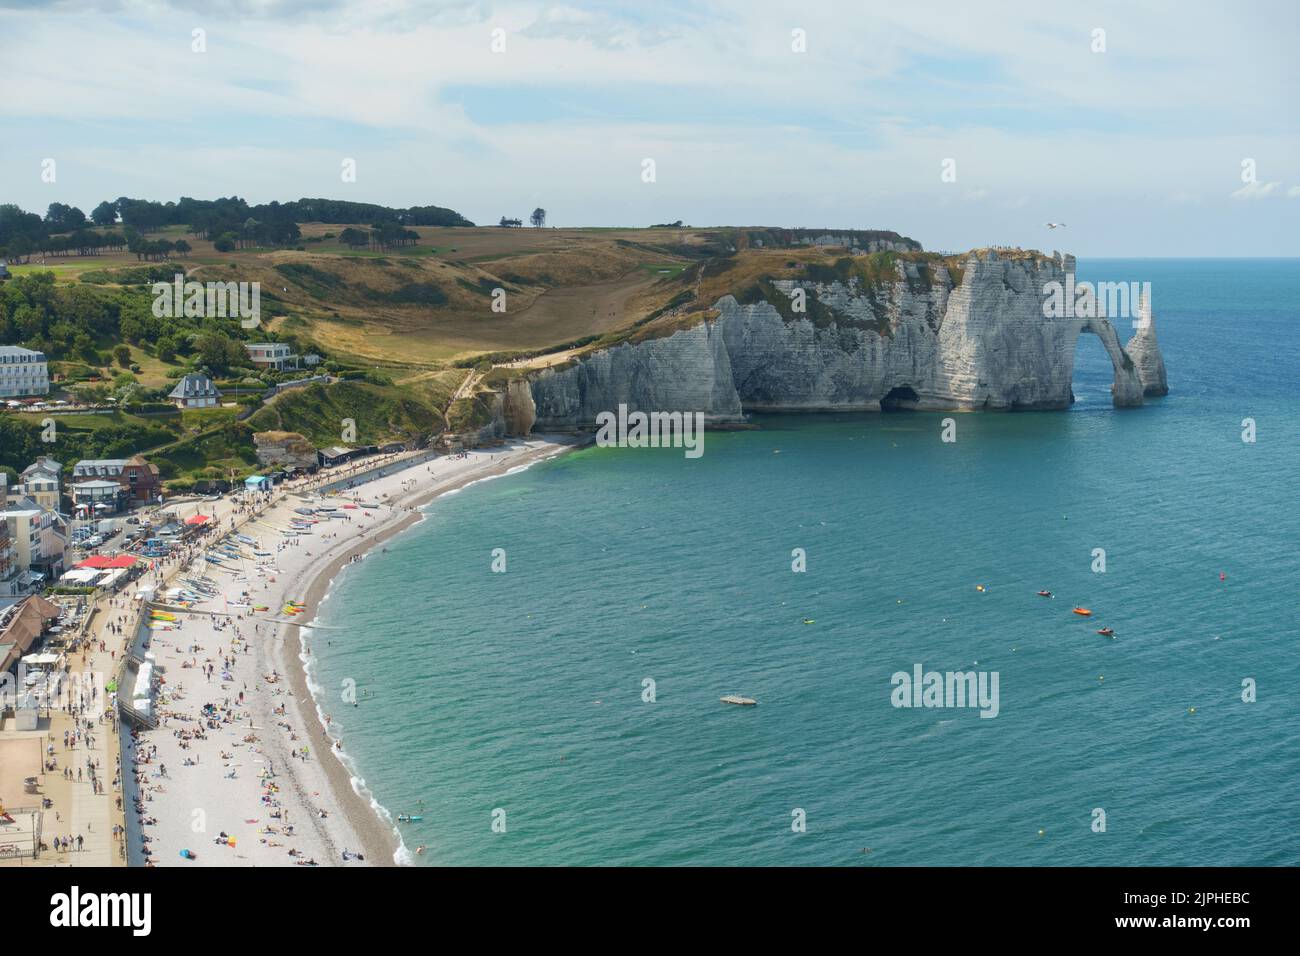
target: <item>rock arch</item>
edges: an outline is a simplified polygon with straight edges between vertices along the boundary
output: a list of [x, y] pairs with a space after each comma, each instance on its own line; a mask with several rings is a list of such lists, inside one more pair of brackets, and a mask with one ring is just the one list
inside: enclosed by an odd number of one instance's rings
[[[1112, 388], [1112, 399], [1115, 407], [1128, 407], [1143, 405], [1144, 388], [1135, 363], [1120, 344], [1114, 328], [1108, 320], [1103, 318], [1089, 318], [1081, 321], [1078, 334], [1089, 333], [1096, 335], [1101, 341], [1112, 363], [1114, 374], [1114, 382]], [[1071, 373], [1073, 368], [1073, 350], [1077, 340], [1077, 334], [1071, 346]]]

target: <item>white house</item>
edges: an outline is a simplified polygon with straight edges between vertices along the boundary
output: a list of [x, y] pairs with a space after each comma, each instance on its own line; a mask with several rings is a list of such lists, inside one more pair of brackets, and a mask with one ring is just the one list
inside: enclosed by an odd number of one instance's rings
[[173, 390], [169, 393], [169, 397], [176, 406], [183, 409], [214, 407], [220, 403], [221, 393], [207, 375], [197, 374], [188, 374], [181, 379]]
[[43, 395], [49, 393], [49, 385], [47, 359], [44, 353], [15, 346], [0, 346], [0, 397], [9, 397]]
[[281, 343], [246, 343], [245, 347], [249, 354], [250, 361], [256, 366], [275, 369], [279, 371], [298, 368], [299, 357], [293, 353], [289, 345]]

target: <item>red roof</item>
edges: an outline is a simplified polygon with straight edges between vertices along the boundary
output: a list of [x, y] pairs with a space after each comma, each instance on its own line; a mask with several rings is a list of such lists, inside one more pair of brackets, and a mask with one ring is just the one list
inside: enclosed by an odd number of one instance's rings
[[199, 525], [207, 523], [210, 519], [210, 516], [201, 514], [197, 514], [187, 519], [186, 519], [184, 523], [190, 525]]
[[102, 555], [92, 555], [75, 566], [79, 568], [89, 568], [98, 570], [117, 569], [130, 567], [138, 560], [133, 556], [125, 554], [110, 558]]

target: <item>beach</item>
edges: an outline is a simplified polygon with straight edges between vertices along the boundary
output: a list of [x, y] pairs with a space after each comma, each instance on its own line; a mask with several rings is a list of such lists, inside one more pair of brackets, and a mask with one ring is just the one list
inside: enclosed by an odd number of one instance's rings
[[[138, 657], [148, 652], [164, 681], [156, 706], [159, 726], [133, 733], [122, 721], [123, 796], [127, 833], [127, 861], [132, 865], [230, 866], [237, 865], [393, 865], [400, 844], [391, 821], [381, 818], [365, 789], [343, 762], [346, 750], [325, 725], [333, 704], [314, 701], [307, 682], [313, 636], [303, 635], [338, 571], [420, 519], [418, 509], [437, 496], [558, 454], [575, 444], [574, 440], [535, 438], [455, 455], [395, 462], [384, 474], [325, 498], [301, 488], [278, 493], [262, 507], [241, 512], [226, 500], [212, 514], [213, 527], [188, 570], [176, 569], [157, 594], [184, 578], [203, 581], [211, 590], [202, 602], [142, 629], [133, 646]], [[299, 535], [289, 528], [297, 509], [321, 505], [336, 509]], [[204, 564], [212, 544], [233, 531], [242, 537], [229, 539], [243, 557]], [[330, 632], [330, 640], [365, 638]], [[298, 614], [284, 612], [290, 601], [302, 607]]]

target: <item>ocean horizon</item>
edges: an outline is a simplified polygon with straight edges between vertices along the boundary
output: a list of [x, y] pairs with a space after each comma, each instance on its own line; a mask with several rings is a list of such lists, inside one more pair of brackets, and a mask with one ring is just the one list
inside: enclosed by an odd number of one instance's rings
[[[1300, 756], [1297, 698], [1297, 519], [1300, 259], [1096, 259], [1079, 261], [1080, 280], [1150, 283], [1171, 394], [1128, 410], [1110, 406], [1111, 364], [1096, 336], [1079, 337], [1072, 408], [1063, 412], [753, 415], [754, 430], [708, 432], [699, 460], [674, 449], [586, 448], [433, 501], [418, 524], [338, 574], [309, 639], [320, 711], [330, 714], [353, 768], [385, 812], [423, 818], [399, 825], [408, 859], [425, 865], [1294, 865]], [[897, 673], [996, 673], [996, 717], [975, 707], [895, 707]], [[359, 706], [345, 705], [339, 688], [355, 680]], [[758, 700], [755, 708], [720, 703], [730, 693]], [[956, 442], [941, 441], [945, 418], [955, 421]]]

